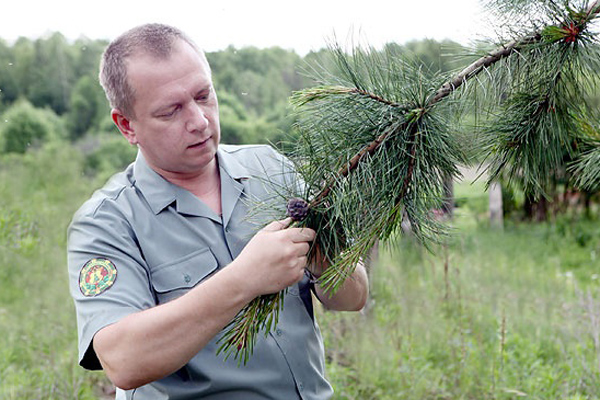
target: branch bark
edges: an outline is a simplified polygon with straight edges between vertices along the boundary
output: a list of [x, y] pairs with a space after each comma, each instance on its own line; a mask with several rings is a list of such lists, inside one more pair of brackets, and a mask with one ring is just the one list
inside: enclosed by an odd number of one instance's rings
[[[428, 106], [432, 106], [453, 92], [469, 79], [475, 76], [485, 69], [502, 59], [509, 56], [514, 52], [518, 51], [525, 46], [539, 42], [542, 38], [541, 33], [533, 33], [522, 38], [516, 40], [504, 45], [487, 55], [477, 60], [465, 68], [451, 80], [443, 85], [429, 102]], [[586, 11], [588, 21], [593, 17], [600, 13], [600, 0], [596, 0]]]
[[319, 194], [310, 202], [309, 207], [312, 208], [322, 202], [329, 194], [335, 184], [335, 181], [340, 177], [345, 177], [353, 170], [357, 167], [360, 161], [365, 155], [374, 153], [375, 151], [387, 137], [390, 132], [386, 131], [375, 139], [375, 140], [365, 147], [349, 160], [345, 166], [338, 170], [332, 179], [327, 182]]
[[507, 57], [513, 53], [520, 50], [523, 46], [535, 43], [540, 41], [542, 37], [540, 33], [535, 33], [509, 43], [499, 48], [487, 55], [480, 58], [465, 68], [451, 80], [445, 83], [436, 93], [433, 98], [429, 101], [428, 106], [432, 106], [449, 95], [468, 80], [477, 75], [484, 70], [502, 59]]

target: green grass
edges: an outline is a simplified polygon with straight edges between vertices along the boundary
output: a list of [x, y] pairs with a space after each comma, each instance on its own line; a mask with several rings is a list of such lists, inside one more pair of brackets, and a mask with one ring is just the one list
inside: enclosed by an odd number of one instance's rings
[[320, 312], [328, 357], [328, 371], [337, 393], [336, 399], [600, 399], [600, 342], [600, 294], [599, 277], [600, 228], [592, 221], [561, 221], [537, 226], [508, 224], [504, 232], [488, 229], [485, 214], [480, 213], [482, 194], [471, 186], [456, 189], [467, 196], [456, 214], [455, 231], [446, 246], [439, 246], [432, 255], [407, 239], [386, 247], [371, 272], [372, 304], [366, 313], [360, 315]]
[[103, 378], [101, 374], [84, 372], [77, 364], [77, 339], [74, 307], [68, 291], [66, 261], [66, 228], [74, 211], [91, 193], [94, 183], [81, 174], [83, 163], [80, 156], [72, 149], [55, 146], [21, 156], [5, 156], [0, 163], [0, 332], [0, 399], [96, 399], [100, 382]]
[[[485, 195], [482, 184], [456, 186], [457, 202], [455, 229], [446, 246], [437, 247], [433, 255], [406, 239], [382, 247], [378, 263], [371, 270], [372, 298], [367, 313], [337, 313], [318, 311], [327, 351], [327, 373], [336, 390], [336, 399], [563, 399], [567, 400], [600, 399], [600, 226], [597, 222], [560, 218], [550, 224], [536, 225], [506, 223], [505, 231], [488, 230]], [[77, 366], [77, 346], [75, 313], [68, 291], [66, 267], [66, 227], [74, 211], [100, 183], [84, 175], [85, 160], [71, 148], [50, 147], [17, 157], [0, 158], [0, 399], [99, 399], [107, 382], [102, 373], [85, 371]]]

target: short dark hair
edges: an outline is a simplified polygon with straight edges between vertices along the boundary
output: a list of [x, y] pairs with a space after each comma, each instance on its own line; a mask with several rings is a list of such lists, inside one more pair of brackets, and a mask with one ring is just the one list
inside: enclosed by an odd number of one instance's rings
[[119, 110], [130, 119], [134, 117], [133, 105], [135, 100], [135, 93], [128, 81], [126, 60], [134, 54], [144, 53], [160, 59], [165, 59], [171, 55], [175, 42], [182, 40], [190, 45], [204, 57], [204, 54], [189, 37], [180, 30], [168, 25], [152, 23], [139, 26], [131, 29], [119, 36], [109, 44], [102, 55], [99, 78], [111, 107]]

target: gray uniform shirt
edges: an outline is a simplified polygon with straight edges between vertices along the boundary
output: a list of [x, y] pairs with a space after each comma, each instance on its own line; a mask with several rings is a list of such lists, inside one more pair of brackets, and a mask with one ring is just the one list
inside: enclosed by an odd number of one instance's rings
[[[293, 174], [286, 170], [283, 158], [268, 146], [231, 146], [221, 145], [217, 153], [222, 193], [222, 216], [218, 215], [188, 191], [168, 182], [150, 168], [140, 153], [134, 163], [112, 179], [77, 211], [68, 230], [68, 260], [71, 292], [75, 302], [78, 324], [80, 365], [89, 369], [101, 368], [91, 344], [94, 336], [100, 329], [128, 315], [169, 301], [182, 295], [211, 275], [232, 262], [260, 226], [271, 220], [273, 216], [249, 213], [249, 204], [256, 200], [272, 198], [273, 190], [293, 184]], [[324, 354], [322, 340], [318, 326], [312, 317], [308, 281], [304, 280], [288, 289], [276, 330], [266, 335], [260, 333], [252, 356], [246, 365], [239, 366], [232, 356], [225, 362], [223, 354], [216, 356], [220, 334], [176, 373], [135, 390], [117, 392], [118, 399], [273, 399], [329, 399], [333, 393], [331, 387], [324, 377]]]

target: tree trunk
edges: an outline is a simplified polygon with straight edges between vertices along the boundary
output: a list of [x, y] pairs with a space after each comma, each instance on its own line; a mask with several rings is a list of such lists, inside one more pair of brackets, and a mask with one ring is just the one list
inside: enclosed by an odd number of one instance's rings
[[494, 182], [490, 185], [489, 192], [489, 205], [490, 225], [492, 228], [503, 229], [503, 207], [502, 190], [501, 186], [498, 182]]
[[454, 180], [452, 174], [445, 174], [443, 181], [443, 195], [442, 210], [447, 217], [452, 218], [453, 217], [454, 203], [454, 199], [453, 188]]

